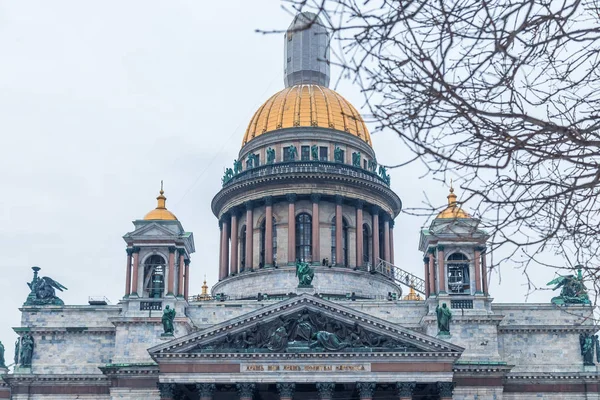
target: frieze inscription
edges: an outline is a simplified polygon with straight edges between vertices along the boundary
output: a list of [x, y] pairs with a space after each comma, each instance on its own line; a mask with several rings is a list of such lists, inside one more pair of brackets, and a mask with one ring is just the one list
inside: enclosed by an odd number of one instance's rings
[[292, 364], [258, 364], [254, 363], [252, 364], [241, 364], [241, 372], [268, 372], [266, 373], [273, 372], [371, 372], [371, 367], [370, 363], [360, 364]]

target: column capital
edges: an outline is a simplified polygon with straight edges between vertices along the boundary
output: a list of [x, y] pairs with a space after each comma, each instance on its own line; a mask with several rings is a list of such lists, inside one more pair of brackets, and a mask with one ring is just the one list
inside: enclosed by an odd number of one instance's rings
[[375, 205], [372, 205], [370, 208], [370, 210], [371, 214], [376, 215], [374, 214], [379, 214], [380, 210], [381, 210], [379, 206]]
[[249, 210], [252, 210], [254, 206], [252, 201], [249, 200], [249, 201], [244, 202], [244, 204], [246, 208], [247, 212]]
[[128, 256], [131, 256], [133, 254], [134, 250], [133, 248], [126, 248], [126, 252]]
[[170, 253], [175, 253], [177, 249], [175, 246], [169, 246], [168, 249], [169, 253], [172, 254]]
[[444, 251], [445, 247], [444, 245], [438, 244], [437, 246], [437, 250], [440, 251]]
[[376, 383], [372, 382], [357, 382], [356, 386], [359, 392], [359, 395], [361, 399], [370, 399], [372, 398], [375, 391], [376, 385]]
[[475, 249], [475, 250], [480, 251], [481, 254], [485, 254], [487, 250], [487, 247], [483, 246], [477, 246]]
[[225, 212], [220, 216], [219, 221], [220, 223], [224, 223], [228, 222], [231, 217], [231, 214], [229, 212]]
[[399, 397], [412, 398], [413, 392], [416, 386], [416, 382], [397, 382], [396, 385]]
[[271, 196], [266, 196], [264, 199], [265, 205], [267, 206], [271, 206], [273, 203], [273, 197]]
[[140, 247], [135, 246], [133, 247], [132, 248], [132, 252], [135, 253], [139, 253], [141, 249], [140, 248]]
[[363, 209], [364, 205], [365, 205], [365, 201], [361, 200], [356, 200], [355, 203], [355, 207], [358, 209]]
[[160, 395], [161, 398], [172, 398], [175, 394], [176, 385], [172, 383], [162, 383], [158, 382], [157, 385]]
[[199, 393], [199, 398], [206, 397], [212, 398], [213, 394], [213, 393], [216, 389], [216, 385], [213, 383], [198, 383], [200, 384], [196, 384], [196, 388]]
[[336, 195], [334, 196], [336, 205], [341, 205], [343, 202], [343, 196], [339, 195]]
[[297, 199], [297, 195], [294, 193], [289, 193], [291, 194], [287, 194], [286, 197], [287, 201], [291, 203], [296, 201]]
[[316, 382], [316, 387], [319, 393], [319, 397], [322, 399], [332, 399], [335, 388], [335, 383], [331, 382], [318, 382], [317, 384]]
[[395, 223], [394, 219], [390, 217], [390, 219], [389, 224], [390, 228], [394, 228], [395, 224]]
[[452, 382], [437, 382], [438, 393], [440, 397], [444, 398], [442, 397], [452, 398], [453, 391], [454, 387], [454, 383]]
[[427, 249], [427, 253], [430, 254], [434, 254], [435, 252], [435, 247], [430, 247]]
[[277, 383], [276, 386], [280, 396], [280, 398], [287, 398], [291, 399], [293, 396], [295, 389], [295, 383]]
[[320, 201], [321, 197], [321, 195], [320, 194], [312, 193], [310, 197], [312, 203], [318, 203]]
[[190, 259], [184, 259], [184, 264], [185, 266], [189, 266], [190, 262]]
[[423, 259], [424, 263], [427, 263], [425, 264], [429, 263], [430, 257], [428, 256], [424, 256]]
[[186, 250], [183, 248], [178, 248], [177, 250], [180, 256], [184, 256], [186, 254]]
[[250, 383], [244, 382], [246, 383], [237, 383], [236, 385], [240, 398], [252, 398], [255, 390], [256, 385], [254, 383]]

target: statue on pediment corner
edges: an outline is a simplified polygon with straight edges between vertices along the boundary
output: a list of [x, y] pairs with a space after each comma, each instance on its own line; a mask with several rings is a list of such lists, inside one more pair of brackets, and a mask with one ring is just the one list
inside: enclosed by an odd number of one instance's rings
[[577, 275], [572, 275], [560, 276], [554, 279], [547, 284], [548, 286], [553, 285], [557, 285], [551, 290], [561, 289], [560, 295], [552, 298], [550, 302], [557, 305], [572, 304], [591, 304], [589, 298], [580, 267], [577, 269]]
[[51, 278], [47, 277], [38, 278], [38, 273], [41, 268], [37, 267], [32, 267], [34, 274], [32, 282], [26, 284], [30, 287], [30, 292], [24, 304], [25, 306], [40, 305], [64, 305], [64, 302], [56, 296], [56, 290], [62, 291], [67, 289], [66, 287], [55, 281]]
[[595, 341], [592, 335], [583, 332], [580, 336], [580, 346], [581, 352], [583, 359], [584, 366], [593, 366], [595, 365], [593, 361], [594, 355], [594, 349]]

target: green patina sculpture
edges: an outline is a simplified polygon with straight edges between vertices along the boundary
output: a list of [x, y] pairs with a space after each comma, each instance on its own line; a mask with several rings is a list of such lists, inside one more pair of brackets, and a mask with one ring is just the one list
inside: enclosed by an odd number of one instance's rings
[[20, 344], [20, 363], [19, 363], [21, 367], [31, 367], [33, 353], [34, 347], [34, 340], [32, 336], [27, 332], [21, 339]]
[[297, 147], [296, 149], [295, 145], [291, 145], [288, 149], [288, 157], [289, 161], [295, 161], [295, 160], [297, 156]]
[[585, 366], [591, 366], [595, 365], [593, 361], [594, 355], [594, 351], [595, 341], [593, 335], [589, 334], [582, 333], [580, 336], [580, 348], [583, 360]]
[[334, 161], [339, 163], [343, 163], [343, 152], [341, 148], [337, 146], [336, 146], [334, 150]]
[[164, 332], [163, 335], [166, 336], [172, 336], [174, 332], [174, 321], [176, 313], [177, 312], [173, 309], [168, 305], [167, 305], [163, 313], [162, 320], [163, 328]]
[[438, 328], [438, 335], [450, 335], [450, 323], [452, 318], [452, 314], [446, 303], [443, 303], [441, 308], [439, 305], [436, 307], [436, 311]]
[[312, 337], [313, 341], [310, 345], [311, 348], [322, 347], [326, 350], [331, 351], [336, 351], [340, 350], [349, 346], [349, 343], [343, 342], [336, 334], [325, 331], [316, 331]]
[[5, 348], [1, 341], [0, 342], [0, 368], [8, 368], [6, 367], [5, 358]]
[[547, 285], [556, 285], [553, 290], [561, 289], [560, 295], [552, 298], [551, 303], [559, 305], [570, 304], [591, 304], [589, 298], [586, 287], [583, 280], [581, 269], [579, 268], [576, 276], [574, 275], [560, 276], [549, 282]]
[[31, 283], [27, 283], [30, 289], [30, 293], [27, 298], [24, 304], [25, 306], [38, 305], [64, 305], [64, 302], [56, 296], [55, 288], [60, 291], [67, 290], [67, 288], [52, 279], [48, 277], [39, 278], [38, 273], [41, 268], [37, 267], [31, 267], [35, 274]]
[[312, 145], [311, 148], [311, 157], [312, 161], [317, 161], [319, 160], [318, 147], [317, 145]]
[[314, 276], [314, 270], [310, 267], [308, 263], [302, 262], [296, 262], [296, 276], [298, 277], [299, 283], [298, 287], [310, 287]]
[[234, 164], [233, 174], [236, 175], [242, 171], [242, 163], [240, 160], [234, 159], [233, 166]]
[[275, 151], [274, 149], [269, 147], [266, 151], [267, 160], [267, 164], [273, 164], [275, 160]]
[[359, 152], [353, 152], [352, 155], [352, 162], [353, 166], [358, 167], [362, 166], [361, 165], [361, 153]]
[[258, 155], [253, 153], [251, 153], [247, 155], [247, 160], [246, 164], [248, 169], [252, 168], [257, 167], [259, 166], [258, 157]]
[[234, 174], [232, 169], [230, 168], [226, 168], [224, 175], [222, 179], [222, 185], [224, 185], [230, 181], [233, 177]]
[[16, 366], [19, 362], [20, 348], [20, 338], [17, 338], [16, 342], [15, 343], [15, 348], [13, 361]]
[[368, 160], [368, 168], [372, 173], [376, 173], [375, 172], [377, 168], [377, 162], [374, 158], [373, 160]]
[[382, 179], [389, 185], [391, 180], [389, 175], [387, 174], [387, 170], [384, 166], [380, 165], [379, 168], [379, 174]]

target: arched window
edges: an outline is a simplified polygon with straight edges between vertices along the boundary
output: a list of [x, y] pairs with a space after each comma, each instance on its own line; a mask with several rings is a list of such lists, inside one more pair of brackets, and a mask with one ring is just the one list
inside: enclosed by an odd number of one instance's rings
[[[266, 262], [266, 256], [265, 252], [266, 244], [265, 246], [266, 240], [266, 220], [263, 220], [261, 225], [260, 248], [260, 259], [259, 268], [263, 268]], [[273, 265], [276, 265], [277, 251], [277, 238], [276, 221], [274, 217], [272, 219], [272, 240], [273, 244], [272, 248], [273, 260]]]
[[362, 231], [363, 229], [363, 265], [368, 265], [370, 262], [370, 248], [369, 243], [370, 235], [369, 228], [367, 224], [363, 224]]
[[165, 274], [166, 264], [164, 258], [159, 255], [152, 255], [145, 260], [144, 265], [144, 289], [150, 298], [159, 298], [163, 297], [165, 282]]
[[342, 217], [342, 255], [343, 259], [338, 262], [336, 259], [336, 219], [337, 218], [333, 217], [331, 225], [331, 259], [333, 265], [340, 264], [338, 265], [348, 266], [348, 258], [347, 253], [348, 245], [347, 247], [348, 229], [348, 224], [346, 220]]
[[300, 213], [296, 218], [296, 257], [298, 261], [305, 262], [312, 262], [312, 219], [310, 215], [306, 213]]
[[244, 271], [246, 263], [246, 239], [247, 241], [246, 235], [247, 237], [246, 230], [246, 225], [243, 225], [241, 229], [239, 243], [240, 241], [240, 272]]
[[463, 293], [470, 293], [469, 264], [469, 259], [462, 253], [457, 252], [451, 254], [447, 259], [446, 263], [448, 278], [448, 288], [450, 293], [458, 294]]

